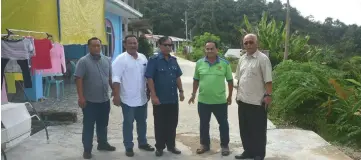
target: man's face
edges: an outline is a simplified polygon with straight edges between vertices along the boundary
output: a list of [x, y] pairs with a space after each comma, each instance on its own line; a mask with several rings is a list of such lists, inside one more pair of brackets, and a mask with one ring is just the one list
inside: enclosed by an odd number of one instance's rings
[[243, 45], [247, 52], [248, 53], [255, 53], [257, 50], [257, 43], [254, 37], [250, 36], [246, 36], [243, 40]]
[[137, 52], [138, 48], [138, 42], [136, 38], [134, 37], [130, 37], [126, 39], [125, 42], [125, 48], [127, 52], [133, 54]]
[[207, 57], [211, 57], [212, 58], [217, 56], [218, 50], [215, 45], [214, 43], [210, 42], [208, 43], [206, 43], [205, 48], [205, 50]]
[[165, 41], [161, 44], [159, 46], [160, 49], [163, 54], [169, 54], [172, 50], [173, 45], [171, 40], [169, 39]]
[[88, 46], [89, 50], [90, 53], [94, 55], [100, 55], [101, 47], [101, 42], [98, 40], [92, 40]]

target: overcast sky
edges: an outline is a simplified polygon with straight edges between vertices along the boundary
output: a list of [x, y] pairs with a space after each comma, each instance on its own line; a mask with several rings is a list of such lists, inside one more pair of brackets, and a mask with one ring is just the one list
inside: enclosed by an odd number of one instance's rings
[[[316, 21], [324, 21], [325, 18], [330, 17], [335, 18], [333, 19], [338, 19], [346, 24], [356, 24], [361, 25], [361, 0], [290, 0], [290, 5], [293, 7], [297, 8], [298, 11], [304, 16], [313, 15]], [[280, 0], [285, 3], [288, 1], [286, 0]], [[269, 1], [274, 1], [272, 0], [266, 0]]]

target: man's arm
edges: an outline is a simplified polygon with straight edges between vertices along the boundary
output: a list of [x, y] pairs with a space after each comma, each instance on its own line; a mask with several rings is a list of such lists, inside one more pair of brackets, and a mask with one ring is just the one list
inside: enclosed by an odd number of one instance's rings
[[80, 99], [84, 99], [83, 88], [83, 78], [81, 77], [75, 76], [76, 85], [78, 97]]
[[116, 97], [120, 97], [120, 86], [121, 80], [124, 70], [124, 63], [123, 63], [120, 58], [122, 57], [117, 57], [113, 62], [111, 68], [112, 68], [111, 73], [112, 77], [110, 83], [113, 92], [113, 96]]
[[177, 64], [177, 74], [176, 72], [177, 80], [176, 81], [178, 89], [180, 92], [183, 92], [183, 90], [181, 78], [180, 78], [183, 73], [182, 72], [181, 68], [179, 66], [178, 62], [176, 62]]
[[84, 108], [86, 104], [86, 101], [83, 92], [83, 78], [86, 74], [86, 67], [84, 62], [83, 59], [80, 59], [77, 64], [75, 70], [74, 74], [78, 97], [78, 105], [82, 108]]
[[110, 63], [109, 72], [109, 85], [113, 92], [114, 89], [112, 85], [112, 74], [113, 76], [112, 71], [112, 66], [111, 59], [109, 59], [109, 65]]
[[267, 94], [271, 95], [272, 93], [272, 68], [270, 60], [267, 58], [265, 58], [261, 64], [261, 68], [262, 74], [264, 81], [265, 85], [266, 93]]
[[150, 91], [150, 95], [153, 96], [157, 96], [155, 91], [154, 82], [153, 77], [154, 79], [155, 69], [155, 59], [150, 58], [148, 62], [145, 74], [145, 76], [147, 79], [147, 83]]
[[237, 81], [237, 87], [239, 85], [240, 73], [240, 69], [242, 58], [243, 57], [241, 57], [238, 62], [235, 74], [235, 78]]
[[228, 92], [229, 90], [228, 97], [232, 98], [230, 97], [232, 97], [234, 85], [233, 84], [233, 78], [231, 66], [230, 64], [227, 65], [226, 74], [226, 79], [228, 83]]
[[196, 97], [195, 96], [195, 94], [196, 94], [199, 87], [199, 83], [200, 77], [199, 71], [198, 67], [199, 69], [199, 65], [200, 64], [196, 63], [195, 72], [194, 71], [193, 82], [193, 89], [192, 96]]

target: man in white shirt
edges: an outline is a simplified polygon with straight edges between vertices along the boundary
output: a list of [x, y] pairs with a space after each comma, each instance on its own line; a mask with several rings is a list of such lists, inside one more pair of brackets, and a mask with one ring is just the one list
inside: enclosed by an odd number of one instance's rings
[[242, 55], [237, 66], [235, 77], [238, 81], [237, 96], [238, 110], [240, 133], [244, 151], [241, 155], [237, 155], [235, 159], [248, 159], [263, 160], [266, 154], [266, 144], [267, 122], [267, 106], [271, 103], [272, 83], [272, 67], [269, 58], [263, 53], [258, 50], [258, 45], [257, 36], [253, 34], [247, 34], [242, 41], [247, 54]]
[[132, 35], [127, 35], [124, 40], [124, 43], [126, 51], [120, 55], [114, 60], [112, 64], [113, 70], [112, 69], [113, 91], [113, 103], [117, 106], [121, 106], [123, 115], [123, 142], [126, 149], [126, 156], [130, 157], [134, 157], [133, 145], [134, 147], [133, 138], [133, 124], [134, 120], [137, 122], [138, 148], [147, 151], [154, 151], [154, 148], [147, 143], [146, 133], [147, 127], [146, 118], [147, 120], [147, 104], [148, 100], [146, 92], [146, 80], [144, 76], [145, 71], [147, 66], [147, 58], [142, 54], [137, 52], [138, 48], [138, 42], [136, 36]]

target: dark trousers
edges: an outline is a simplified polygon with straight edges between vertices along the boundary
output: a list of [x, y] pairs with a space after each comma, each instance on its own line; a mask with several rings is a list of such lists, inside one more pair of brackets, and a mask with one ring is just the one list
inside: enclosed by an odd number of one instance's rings
[[110, 107], [110, 102], [108, 99], [108, 101], [101, 103], [94, 103], [87, 101], [86, 104], [85, 108], [82, 109], [83, 113], [83, 125], [82, 142], [84, 147], [84, 151], [87, 152], [91, 152], [94, 134], [94, 124], [96, 124], [96, 129], [97, 139], [98, 145], [106, 144], [107, 142], [107, 128], [109, 119]]
[[[30, 71], [28, 63], [28, 60], [17, 60], [17, 62], [19, 65], [22, 71], [23, 78], [24, 82], [24, 88], [32, 88], [32, 82], [31, 78]], [[9, 59], [3, 58], [1, 58], [1, 73], [2, 77], [1, 84], [3, 83], [3, 80], [5, 69], [6, 66], [9, 61]]]
[[248, 104], [240, 101], [237, 101], [238, 105], [238, 112], [239, 122], [240, 134], [244, 150], [246, 154], [253, 156], [259, 156], [264, 158], [266, 153], [266, 144], [267, 138], [266, 139], [267, 130], [267, 112], [264, 106]]
[[228, 106], [225, 102], [225, 104], [210, 104], [198, 103], [198, 112], [200, 120], [200, 141], [201, 145], [208, 146], [209, 148], [210, 144], [210, 136], [209, 132], [210, 128], [210, 121], [212, 113], [213, 113], [219, 125], [220, 138], [221, 142], [221, 147], [228, 147], [229, 141], [229, 134], [228, 113]]
[[142, 106], [135, 107], [131, 107], [123, 103], [121, 103], [122, 110], [123, 116], [123, 143], [126, 149], [131, 149], [134, 147], [133, 138], [133, 127], [134, 119], [136, 122], [136, 127], [138, 136], [137, 141], [138, 139], [138, 146], [140, 145], [144, 145], [148, 144], [147, 141], [146, 135], [147, 127], [146, 118], [147, 120], [147, 103]]
[[155, 136], [156, 142], [155, 147], [159, 150], [163, 150], [166, 145], [168, 149], [171, 149], [175, 147], [176, 130], [178, 123], [178, 118], [179, 108], [178, 103], [174, 104], [166, 104], [154, 105], [153, 109], [154, 121]]

